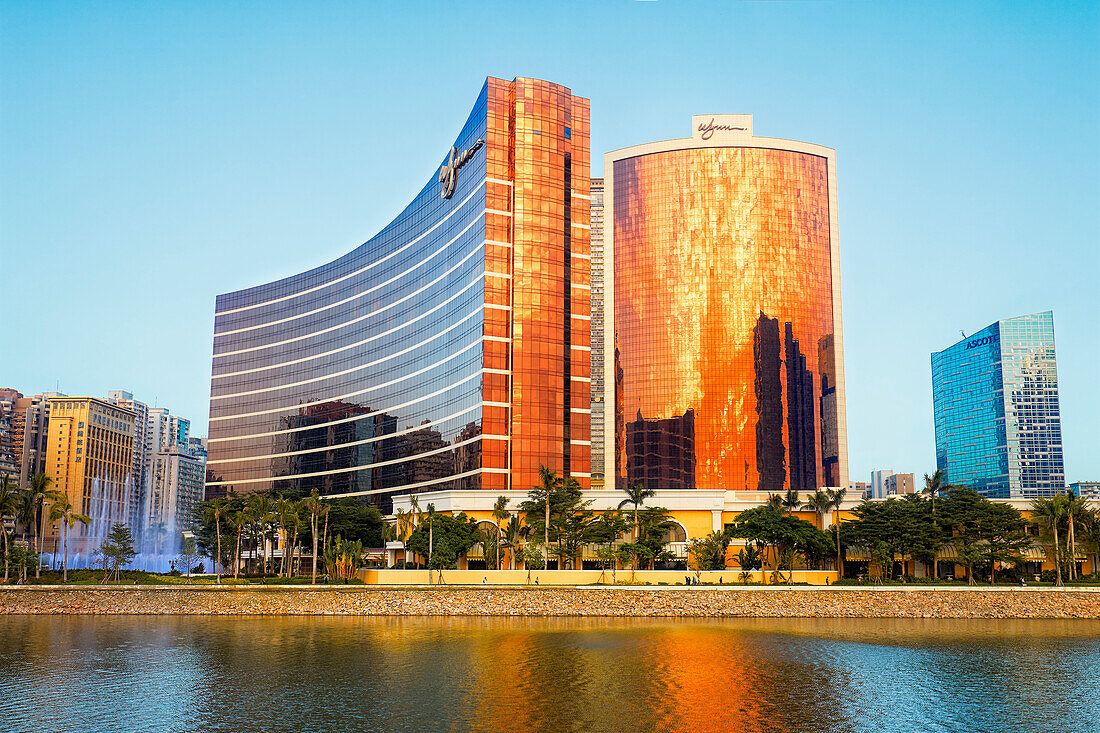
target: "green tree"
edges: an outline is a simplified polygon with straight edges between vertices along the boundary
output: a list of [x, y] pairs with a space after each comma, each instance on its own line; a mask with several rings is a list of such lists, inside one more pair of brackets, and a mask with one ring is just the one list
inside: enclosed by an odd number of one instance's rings
[[572, 522], [566, 523], [566, 517], [586, 511], [592, 501], [584, 500], [578, 482], [571, 477], [564, 480], [553, 471], [544, 466], [540, 468], [540, 484], [531, 489], [526, 500], [518, 507], [524, 516], [524, 522], [531, 533], [542, 534], [546, 554], [550, 555], [550, 541], [559, 545], [554, 554], [560, 557], [564, 551], [561, 544], [563, 528], [569, 527], [576, 528]]
[[9, 539], [7, 529], [3, 521], [5, 517], [18, 515], [23, 501], [23, 497], [6, 473], [0, 480], [0, 530], [3, 534], [4, 572], [4, 583], [8, 583], [9, 575]]
[[633, 506], [633, 526], [632, 541], [637, 542], [639, 538], [639, 511], [646, 499], [654, 497], [657, 493], [653, 490], [645, 487], [640, 481], [630, 486], [623, 489], [628, 496], [620, 502], [618, 506], [620, 510], [627, 506]]
[[743, 571], [761, 570], [762, 566], [762, 556], [760, 551], [756, 545], [751, 544], [747, 544], [739, 551], [737, 556], [739, 565]]
[[782, 497], [782, 505], [786, 513], [791, 514], [801, 508], [802, 504], [798, 490], [792, 489], [788, 489]]
[[[38, 556], [43, 548], [39, 546], [44, 542], [45, 526], [47, 515], [47, 502], [58, 501], [63, 494], [49, 488], [53, 479], [41, 471], [32, 477], [29, 491], [30, 497], [36, 512], [34, 553]], [[40, 566], [36, 566], [35, 571], [36, 579], [40, 578]]]
[[609, 564], [613, 567], [615, 559], [614, 543], [622, 539], [623, 534], [630, 528], [627, 523], [620, 509], [607, 509], [595, 516], [588, 529], [589, 541], [602, 546], [597, 554], [603, 570], [606, 571]]
[[731, 537], [747, 539], [769, 547], [774, 571], [777, 576], [785, 562], [789, 568], [788, 582], [793, 576], [794, 562], [799, 557], [812, 558], [831, 550], [832, 543], [827, 534], [818, 529], [810, 522], [776, 510], [769, 504], [740, 512], [735, 518], [729, 533]]
[[104, 577], [104, 584], [113, 575], [116, 581], [120, 580], [121, 568], [130, 562], [137, 553], [133, 545], [133, 536], [129, 528], [125, 524], [115, 523], [112, 527], [99, 550], [109, 568], [109, 572]]
[[318, 547], [318, 522], [322, 509], [322, 503], [317, 490], [315, 488], [310, 496], [303, 499], [304, 509], [308, 512], [310, 519], [309, 525], [313, 548], [312, 553], [312, 565], [311, 584], [316, 584]]
[[951, 543], [955, 546], [959, 564], [967, 568], [969, 584], [974, 584], [973, 569], [977, 564], [989, 565], [991, 582], [995, 582], [997, 564], [1008, 562], [1015, 564], [1023, 560], [1021, 553], [1029, 543], [1025, 533], [1025, 522], [1017, 510], [1006, 504], [991, 501], [971, 488], [964, 486], [952, 486], [941, 503], [937, 520], [949, 533]]
[[1032, 517], [1040, 526], [1048, 528], [1051, 532], [1053, 537], [1053, 549], [1056, 577], [1055, 585], [1059, 587], [1064, 585], [1062, 575], [1062, 560], [1060, 552], [1059, 533], [1059, 526], [1065, 517], [1066, 511], [1063, 497], [1057, 496], [1049, 498], [1037, 498], [1032, 501]]
[[[443, 514], [434, 514], [428, 522], [422, 522], [410, 536], [406, 546], [412, 550], [428, 558], [428, 565], [430, 569], [456, 568], [458, 558], [464, 555], [476, 544], [480, 541], [480, 531], [476, 522], [464, 513], [454, 517]], [[429, 539], [432, 547], [429, 552]]]
[[497, 525], [496, 558], [496, 570], [501, 568], [500, 550], [503, 542], [503, 523], [511, 517], [511, 513], [507, 509], [509, 498], [505, 496], [499, 496], [494, 504], [492, 516]]
[[847, 489], [843, 488], [827, 489], [826, 493], [830, 501], [827, 511], [830, 512], [835, 511], [836, 515], [834, 524], [834, 528], [836, 559], [836, 570], [839, 577], [843, 577], [843, 568], [841, 538], [841, 519], [840, 510], [846, 494]]
[[726, 566], [726, 555], [731, 539], [727, 532], [712, 531], [709, 535], [691, 540], [688, 552], [695, 570], [701, 571], [712, 570], [724, 570]]
[[221, 564], [222, 560], [221, 543], [221, 528], [222, 520], [227, 508], [227, 500], [220, 498], [216, 498], [204, 503], [205, 505], [204, 512], [214, 524], [216, 537], [215, 559], [214, 561], [216, 577], [216, 583], [220, 585], [221, 581]]
[[527, 529], [519, 517], [511, 514], [504, 532], [504, 540], [510, 549], [509, 556], [509, 563], [510, 569], [516, 569], [516, 561], [520, 556], [521, 545], [522, 541], [526, 536]]
[[77, 521], [86, 525], [91, 522], [91, 518], [85, 515], [76, 512], [71, 502], [65, 494], [51, 504], [49, 513], [50, 523], [61, 520], [61, 524], [63, 536], [63, 582], [67, 582], [67, 532]]
[[198, 548], [195, 540], [192, 536], [186, 535], [180, 536], [180, 562], [185, 566], [187, 583], [190, 583], [192, 568], [198, 558]]

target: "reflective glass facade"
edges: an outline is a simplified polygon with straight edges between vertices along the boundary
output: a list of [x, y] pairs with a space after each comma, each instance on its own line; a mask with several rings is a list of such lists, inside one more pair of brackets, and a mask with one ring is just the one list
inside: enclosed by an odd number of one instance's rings
[[803, 490], [847, 485], [839, 292], [839, 261], [835, 236], [835, 180], [832, 150], [802, 143], [752, 138], [751, 132], [728, 144], [692, 139], [640, 146], [610, 153], [604, 167], [614, 173], [607, 182], [614, 281], [614, 364], [607, 370], [615, 390], [615, 473], [619, 486], [640, 482], [653, 489]]
[[591, 470], [593, 481], [602, 482], [605, 478], [604, 439], [605, 435], [604, 416], [604, 261], [603, 213], [604, 205], [604, 182], [602, 178], [593, 178], [591, 182], [591, 278], [592, 282], [591, 299], [591, 342], [592, 398], [591, 431], [592, 449]]
[[1002, 498], [1026, 498], [1055, 495], [1065, 489], [1054, 336], [1053, 314], [1049, 311], [996, 322], [943, 351], [931, 354], [937, 467], [946, 470], [951, 483], [969, 485], [987, 496]]
[[[431, 178], [405, 210], [377, 236], [335, 262], [268, 284], [220, 296], [216, 303], [207, 492], [211, 496], [280, 486], [331, 494], [390, 495], [415, 491], [526, 488], [541, 464], [588, 479], [588, 103], [560, 85], [529, 79], [504, 80], [489, 78], [463, 128]], [[584, 406], [583, 414], [571, 415], [571, 404]]]

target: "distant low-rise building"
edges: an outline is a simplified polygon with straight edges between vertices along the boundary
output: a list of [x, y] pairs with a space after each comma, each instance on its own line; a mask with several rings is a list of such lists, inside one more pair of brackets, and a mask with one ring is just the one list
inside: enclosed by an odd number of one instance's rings
[[1070, 489], [1075, 494], [1083, 497], [1100, 499], [1100, 481], [1083, 481], [1079, 482], [1074, 482], [1068, 485]]
[[857, 481], [849, 481], [847, 498], [869, 498], [871, 489], [871, 485], [869, 482]]
[[912, 494], [916, 492], [915, 483], [915, 477], [913, 473], [906, 473], [902, 474], [894, 474], [886, 478], [884, 484], [886, 496], [894, 496], [899, 495]]

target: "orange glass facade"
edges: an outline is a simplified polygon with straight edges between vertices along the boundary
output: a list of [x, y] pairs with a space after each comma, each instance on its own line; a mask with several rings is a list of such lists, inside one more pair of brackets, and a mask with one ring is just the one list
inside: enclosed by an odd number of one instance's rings
[[[485, 473], [483, 489], [527, 489], [539, 483], [538, 469], [542, 465], [575, 478], [584, 490], [590, 487], [589, 177], [590, 167], [589, 100], [571, 95], [569, 88], [543, 81], [519, 78], [511, 82], [490, 78], [488, 82], [486, 273], [485, 434], [506, 434], [510, 419], [511, 463], [507, 465], [506, 445], [484, 441], [485, 467], [508, 467], [512, 485]], [[493, 305], [510, 306], [510, 311], [492, 309]]]
[[743, 145], [700, 145], [687, 139], [658, 145], [667, 149], [646, 153], [643, 146], [609, 154], [614, 286], [616, 476], [619, 486], [640, 482], [654, 489], [811, 490], [847, 484], [843, 412], [838, 269], [829, 157], [754, 143]]

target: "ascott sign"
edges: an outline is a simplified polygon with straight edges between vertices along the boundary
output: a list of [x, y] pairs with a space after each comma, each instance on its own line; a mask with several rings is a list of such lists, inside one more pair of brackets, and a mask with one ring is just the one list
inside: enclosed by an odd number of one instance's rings
[[995, 344], [999, 342], [999, 335], [992, 335], [968, 341], [966, 346], [966, 350], [980, 346]]
[[457, 146], [451, 149], [448, 162], [441, 167], [438, 179], [443, 185], [441, 193], [442, 198], [449, 199], [454, 193], [456, 186], [456, 172], [471, 159], [474, 153], [484, 145], [484, 140], [478, 139], [470, 148], [459, 154]]

